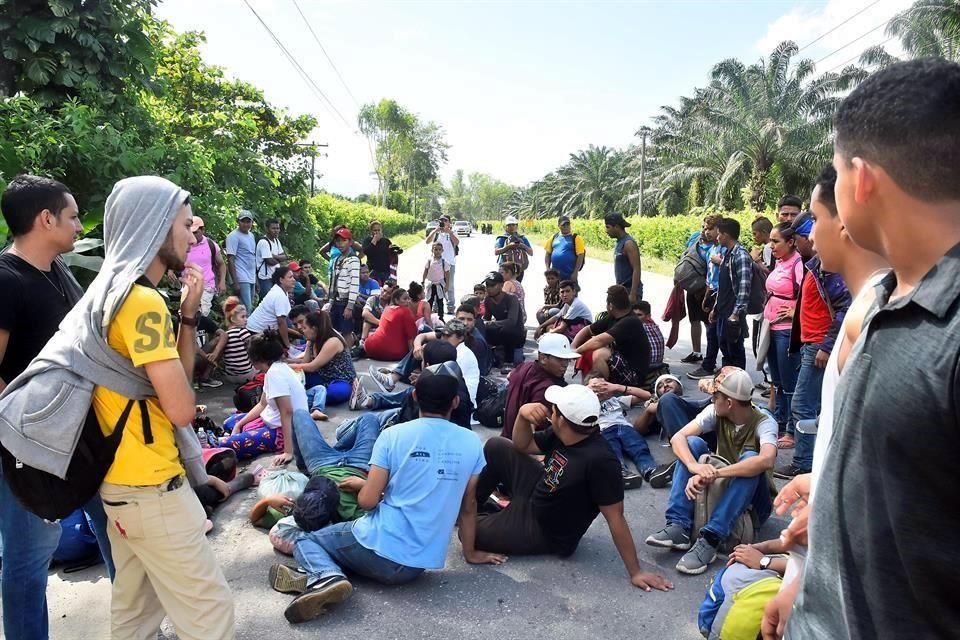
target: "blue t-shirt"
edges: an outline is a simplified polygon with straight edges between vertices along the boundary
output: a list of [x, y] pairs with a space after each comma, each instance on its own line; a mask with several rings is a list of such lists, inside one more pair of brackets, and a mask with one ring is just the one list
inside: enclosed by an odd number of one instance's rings
[[565, 235], [558, 233], [552, 238], [550, 245], [551, 253], [551, 267], [555, 269], [559, 272], [561, 280], [570, 278], [576, 265], [577, 260], [576, 247], [576, 239], [573, 234]]
[[710, 261], [710, 257], [719, 254], [722, 258], [727, 252], [725, 247], [715, 244], [710, 247], [707, 258], [707, 269], [706, 280], [708, 287], [715, 292], [719, 288], [720, 266]]
[[253, 232], [243, 233], [236, 229], [226, 237], [226, 252], [228, 256], [233, 256], [238, 283], [256, 284], [256, 242]]
[[381, 289], [380, 283], [376, 280], [369, 277], [366, 283], [362, 282], [359, 283], [359, 288], [356, 306], [361, 307], [365, 304], [367, 299], [374, 293], [379, 293]]
[[702, 231], [695, 231], [687, 241], [686, 246], [688, 248], [695, 243], [697, 243], [697, 251], [701, 258], [706, 262], [708, 262], [711, 249], [717, 245], [713, 244], [704, 244], [699, 242], [702, 235]]
[[478, 475], [485, 465], [482, 445], [476, 433], [439, 418], [420, 418], [386, 429], [376, 440], [369, 464], [388, 470], [389, 478], [383, 499], [375, 509], [357, 521], [353, 529], [354, 536], [361, 545], [390, 560], [408, 567], [442, 570], [453, 528], [459, 513], [465, 489], [471, 476]]

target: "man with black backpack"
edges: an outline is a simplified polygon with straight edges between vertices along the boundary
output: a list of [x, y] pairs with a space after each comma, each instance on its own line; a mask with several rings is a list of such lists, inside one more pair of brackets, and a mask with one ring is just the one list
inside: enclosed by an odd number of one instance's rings
[[[740, 225], [738, 221], [732, 218], [723, 218], [717, 225], [718, 230], [717, 243], [726, 248], [727, 252], [720, 266], [716, 303], [709, 315], [709, 322], [716, 322], [720, 348], [723, 355], [723, 366], [733, 366], [742, 369], [746, 369], [746, 358], [744, 339], [747, 335], [746, 314], [762, 312], [763, 302], [761, 297], [759, 308], [750, 309], [754, 301], [751, 293], [754, 277], [753, 261], [750, 255], [739, 241]], [[763, 291], [753, 291], [763, 297]]]
[[545, 245], [545, 263], [546, 269], [555, 269], [559, 274], [559, 280], [570, 280], [578, 283], [578, 275], [585, 262], [585, 244], [582, 238], [575, 233], [571, 233], [571, 222], [569, 216], [563, 215], [558, 219], [559, 232], [552, 237]]
[[[0, 392], [21, 373], [55, 333], [60, 323], [84, 292], [59, 256], [74, 249], [74, 240], [82, 229], [76, 201], [65, 185], [47, 178], [21, 174], [12, 180], [3, 194], [0, 208], [13, 238], [13, 245], [0, 256]], [[48, 522], [24, 508], [4, 480], [0, 479], [0, 540], [3, 546], [3, 635], [13, 640], [48, 638], [48, 621], [46, 599], [47, 570], [61, 535], [61, 525]], [[113, 572], [109, 541], [106, 536], [106, 517], [97, 495], [86, 506], [110, 576]]]

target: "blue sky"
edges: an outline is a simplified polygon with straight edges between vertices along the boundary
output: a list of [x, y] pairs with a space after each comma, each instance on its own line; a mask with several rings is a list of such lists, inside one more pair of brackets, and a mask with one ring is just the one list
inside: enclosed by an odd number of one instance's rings
[[[910, 4], [909, 0], [875, 0], [574, 2], [371, 2], [297, 0], [360, 105], [387, 97], [445, 128], [451, 147], [444, 177], [456, 169], [485, 172], [515, 184], [526, 184], [565, 162], [570, 153], [590, 145], [629, 145], [638, 126], [649, 123], [660, 107], [706, 83], [711, 65], [730, 56], [752, 63], [785, 37], [804, 45], [872, 3], [864, 12], [802, 52], [816, 61], [867, 32], [867, 36], [825, 59], [818, 67], [824, 71], [857, 55], [865, 47], [886, 39], [881, 28], [870, 31]], [[271, 101], [296, 113], [312, 113], [321, 121], [312, 139], [329, 143], [328, 156], [317, 161], [321, 187], [350, 196], [375, 189], [368, 145], [355, 129], [357, 107], [324, 57], [291, 0], [250, 0], [252, 5], [347, 120], [348, 127], [307, 86], [241, 0], [164, 0], [156, 12], [179, 29], [206, 32], [205, 60], [224, 67], [228, 74], [260, 86]]]

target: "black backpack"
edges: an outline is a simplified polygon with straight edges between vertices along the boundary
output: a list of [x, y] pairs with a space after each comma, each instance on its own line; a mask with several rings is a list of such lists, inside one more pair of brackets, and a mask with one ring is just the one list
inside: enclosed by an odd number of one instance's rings
[[[3, 469], [3, 477], [16, 497], [27, 510], [46, 520], [53, 521], [64, 518], [83, 506], [97, 494], [102, 483], [113, 462], [134, 402], [129, 400], [113, 432], [108, 436], [104, 436], [92, 406], [89, 410], [64, 479], [22, 463], [4, 448], [0, 446], [0, 457]], [[139, 405], [142, 418], [145, 442], [149, 443], [153, 441], [146, 401], [140, 399]]]
[[238, 412], [246, 413], [252, 410], [259, 402], [263, 392], [264, 374], [258, 373], [253, 379], [236, 387], [234, 392], [233, 401]]
[[496, 394], [488, 396], [482, 401], [478, 401], [478, 407], [474, 413], [474, 418], [482, 425], [491, 428], [498, 429], [502, 429], [505, 415], [505, 408], [507, 397], [507, 387], [505, 384]]

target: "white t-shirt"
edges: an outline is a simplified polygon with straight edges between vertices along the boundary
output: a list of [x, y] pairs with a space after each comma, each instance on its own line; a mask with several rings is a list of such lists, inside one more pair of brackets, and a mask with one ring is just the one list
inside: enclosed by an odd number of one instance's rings
[[598, 421], [601, 431], [613, 426], [622, 424], [631, 425], [627, 418], [627, 412], [632, 406], [635, 399], [634, 396], [624, 395], [612, 397], [602, 402], [600, 408], [600, 413]]
[[260, 416], [267, 425], [278, 429], [281, 425], [280, 412], [276, 403], [276, 398], [286, 396], [290, 397], [293, 411], [309, 411], [309, 407], [305, 389], [295, 373], [289, 366], [282, 362], [275, 362], [269, 368], [264, 379], [264, 390], [267, 400], [267, 405]]
[[461, 343], [456, 347], [457, 355], [456, 361], [460, 369], [470, 397], [471, 401], [476, 409], [477, 404], [476, 400], [480, 374], [478, 362], [474, 353], [465, 343]]
[[[757, 426], [757, 432], [760, 445], [768, 444], [776, 446], [778, 437], [778, 426], [776, 422], [773, 418], [766, 416]], [[714, 405], [710, 404], [694, 419], [703, 433], [707, 433], [715, 431], [718, 423]], [[738, 431], [745, 425], [735, 425], [736, 430]], [[738, 461], [734, 460], [729, 462], [734, 463]]]
[[276, 329], [278, 325], [278, 317], [288, 315], [291, 309], [290, 298], [280, 285], [275, 284], [248, 318], [247, 328], [253, 333], [262, 333], [268, 329]]
[[443, 246], [443, 252], [442, 257], [447, 265], [455, 265], [456, 261], [456, 254], [454, 246], [450, 238], [450, 233], [442, 231], [437, 234], [436, 242], [440, 242]]
[[272, 259], [274, 255], [279, 255], [285, 253], [279, 239], [271, 240], [262, 237], [257, 244], [256, 253], [257, 279], [267, 280], [271, 278], [274, 272], [279, 265], [270, 265], [265, 262], [266, 259]]
[[590, 310], [584, 302], [578, 298], [574, 298], [571, 304], [562, 306], [560, 312], [560, 319], [571, 321], [581, 319], [589, 322], [593, 322], [593, 316]]

